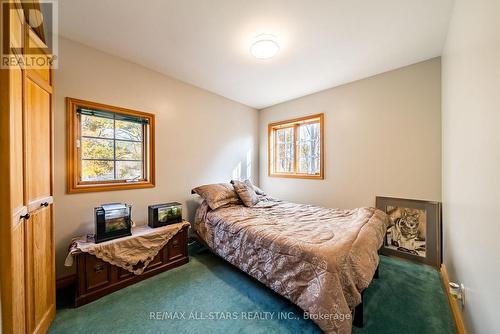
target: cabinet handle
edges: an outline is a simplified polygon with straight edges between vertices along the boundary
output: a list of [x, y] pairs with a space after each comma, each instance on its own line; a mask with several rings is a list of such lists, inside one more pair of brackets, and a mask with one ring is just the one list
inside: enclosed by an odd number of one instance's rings
[[104, 265], [101, 263], [97, 263], [96, 265], [95, 263], [94, 270], [97, 273], [101, 272], [104, 268]]
[[26, 215], [21, 215], [20, 218], [22, 219], [26, 219], [27, 221], [30, 217], [30, 214], [28, 213], [24, 214]]
[[42, 205], [40, 206], [44, 207], [48, 207], [49, 203], [48, 202], [44, 202], [40, 204]]

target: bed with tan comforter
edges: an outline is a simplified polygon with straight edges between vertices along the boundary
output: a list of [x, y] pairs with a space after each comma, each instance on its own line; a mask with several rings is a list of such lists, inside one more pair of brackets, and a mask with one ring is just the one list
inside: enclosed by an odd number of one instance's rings
[[351, 312], [361, 301], [361, 293], [371, 282], [379, 261], [377, 251], [380, 247], [389, 222], [387, 215], [381, 211], [373, 208], [360, 208], [352, 210], [329, 209], [308, 205], [290, 203], [266, 197], [253, 207], [246, 207], [242, 205], [229, 205], [211, 211], [205, 200], [197, 211], [194, 227], [197, 233], [212, 251], [299, 306], [327, 333], [350, 333], [352, 324]]

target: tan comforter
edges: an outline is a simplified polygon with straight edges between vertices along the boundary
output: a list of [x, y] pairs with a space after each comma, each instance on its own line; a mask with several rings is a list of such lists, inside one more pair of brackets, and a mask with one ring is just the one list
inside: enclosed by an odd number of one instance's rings
[[194, 227], [199, 235], [215, 253], [296, 304], [309, 314], [322, 330], [328, 333], [350, 333], [352, 324], [351, 310], [361, 302], [361, 291], [369, 285], [379, 261], [377, 251], [382, 244], [384, 234], [389, 223], [387, 215], [381, 211], [373, 208], [360, 208], [352, 210], [330, 209], [281, 201], [267, 198], [251, 208], [240, 205], [231, 205], [211, 211], [205, 201], [197, 211]]

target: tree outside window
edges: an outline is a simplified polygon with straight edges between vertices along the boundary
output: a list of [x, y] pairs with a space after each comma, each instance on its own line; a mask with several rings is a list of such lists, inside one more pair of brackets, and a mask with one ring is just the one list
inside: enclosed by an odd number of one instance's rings
[[136, 111], [68, 98], [68, 117], [72, 120], [68, 136], [68, 143], [70, 159], [68, 165], [68, 192], [111, 190], [154, 186], [154, 115]]

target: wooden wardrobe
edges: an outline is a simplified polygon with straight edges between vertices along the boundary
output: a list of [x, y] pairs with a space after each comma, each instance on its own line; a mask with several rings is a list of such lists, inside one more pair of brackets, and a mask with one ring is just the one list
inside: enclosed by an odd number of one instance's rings
[[[2, 175], [0, 189], [0, 268], [2, 333], [46, 333], [55, 315], [55, 271], [53, 211], [53, 130], [52, 93], [52, 71], [49, 67], [41, 68], [12, 66], [0, 70], [1, 129], [0, 134], [0, 166]], [[22, 57], [28, 44], [31, 48], [44, 46], [43, 34], [32, 29], [25, 19], [25, 8], [19, 3], [13, 1], [9, 14], [2, 17], [2, 36], [8, 36], [8, 44], [17, 57]]]

